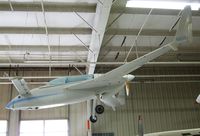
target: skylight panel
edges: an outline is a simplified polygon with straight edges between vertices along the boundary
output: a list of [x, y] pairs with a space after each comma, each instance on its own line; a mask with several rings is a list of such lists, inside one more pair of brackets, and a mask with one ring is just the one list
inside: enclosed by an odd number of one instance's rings
[[190, 2], [191, 3], [184, 1], [165, 1], [167, 0], [163, 1], [149, 0], [130, 0], [128, 1], [127, 2], [126, 7], [142, 8], [150, 8], [165, 9], [183, 9], [185, 6], [190, 5], [193, 11], [194, 10], [198, 10], [200, 7], [200, 3], [194, 2], [196, 3]]

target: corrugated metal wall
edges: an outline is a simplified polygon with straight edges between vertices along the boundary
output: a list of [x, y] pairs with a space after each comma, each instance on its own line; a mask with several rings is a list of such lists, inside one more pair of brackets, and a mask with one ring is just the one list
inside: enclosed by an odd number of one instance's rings
[[9, 110], [5, 109], [5, 105], [10, 101], [11, 97], [11, 91], [9, 91], [11, 87], [11, 85], [0, 85], [0, 120], [4, 120], [4, 119], [8, 120], [9, 116]]
[[86, 102], [82, 102], [82, 103], [70, 105], [69, 108], [70, 113], [69, 114], [69, 122], [70, 132], [70, 136], [87, 136], [87, 123], [86, 125], [87, 121], [87, 106]]
[[[93, 132], [97, 133], [106, 132], [113, 132], [117, 136], [132, 136], [138, 134], [138, 116], [141, 115], [143, 119], [144, 129], [144, 133], [157, 132], [171, 130], [185, 129], [194, 128], [199, 128], [200, 124], [200, 106], [194, 103], [196, 98], [200, 92], [200, 82], [172, 82], [164, 82], [160, 83], [154, 82], [145, 83], [141, 82], [139, 83], [131, 83], [131, 96], [127, 97], [126, 104], [115, 111], [111, 109], [106, 107], [106, 111], [102, 115], [98, 115], [98, 122], [93, 125]], [[144, 72], [139, 71], [135, 73], [154, 75], [152, 74], [170, 74], [175, 73], [174, 71], [152, 70], [152, 68], [150, 73], [148, 70], [144, 70]], [[187, 73], [191, 72], [196, 73], [191, 70], [187, 72], [185, 68], [183, 72]], [[181, 73], [181, 71], [177, 71], [177, 73]]]

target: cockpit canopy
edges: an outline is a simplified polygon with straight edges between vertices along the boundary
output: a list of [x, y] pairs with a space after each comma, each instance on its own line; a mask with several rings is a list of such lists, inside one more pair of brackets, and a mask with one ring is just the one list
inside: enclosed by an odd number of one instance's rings
[[62, 77], [52, 80], [47, 84], [50, 85], [55, 85], [68, 84], [69, 83], [81, 81], [93, 79], [95, 77], [92, 75], [79, 75], [77, 76], [70, 76]]

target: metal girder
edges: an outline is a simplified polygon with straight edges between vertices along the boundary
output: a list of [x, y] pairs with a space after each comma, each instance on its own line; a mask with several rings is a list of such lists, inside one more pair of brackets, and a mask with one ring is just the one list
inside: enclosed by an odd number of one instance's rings
[[[46, 52], [44, 56], [44, 54], [31, 55], [21, 54], [17, 54], [10, 56], [10, 58], [12, 62], [11, 64], [14, 63], [22, 63], [24, 62], [29, 64], [34, 63], [47, 63], [49, 60], [48, 56], [48, 52]], [[200, 53], [198, 52], [193, 53], [187, 52], [178, 52], [178, 54], [174, 53], [175, 52], [170, 52], [170, 53], [157, 59], [157, 61], [171, 61], [175, 60], [184, 61], [199, 61], [200, 59]], [[60, 64], [64, 63], [68, 64], [68, 63], [85, 62], [86, 59], [88, 54], [75, 56], [79, 53], [75, 54], [68, 54], [68, 52], [62, 52], [62, 54], [67, 54], [69, 55], [59, 56], [59, 53], [57, 54], [53, 52], [52, 53], [52, 57], [51, 62], [53, 63]], [[8, 61], [6, 56], [4, 55], [0, 55], [0, 63], [7, 63]], [[112, 61], [113, 59], [113, 53], [111, 54], [106, 56], [104, 60], [107, 61]], [[124, 55], [122, 55], [116, 60], [119, 61], [123, 61], [124, 59]], [[139, 56], [145, 55], [148, 52], [138, 52]], [[135, 52], [131, 52], [131, 58], [135, 58]], [[87, 63], [88, 65], [93, 64], [97, 64], [92, 62], [91, 63]], [[133, 60], [134, 59], [129, 59], [129, 61]], [[79, 63], [81, 64], [83, 63]], [[101, 58], [101, 55], [100, 56]]]
[[[93, 30], [92, 33], [90, 46], [89, 48], [94, 52], [89, 52], [87, 61], [90, 62], [96, 62], [98, 58], [100, 50], [100, 49], [103, 39], [106, 27], [110, 13], [110, 11], [112, 4], [112, 0], [103, 0], [102, 3], [98, 3], [97, 6], [95, 16], [94, 22], [94, 26], [93, 26], [97, 31], [97, 32]], [[88, 74], [93, 74], [95, 69], [96, 64], [90, 64], [87, 71]]]
[[[111, 9], [111, 13], [117, 13], [132, 14], [148, 14], [151, 9], [145, 8], [131, 8], [125, 7], [127, 8], [123, 7], [116, 7], [118, 8], [113, 8]], [[181, 10], [167, 9], [153, 9], [152, 13], [150, 14], [153, 15], [168, 15], [177, 16], [177, 15], [180, 11]], [[192, 15], [195, 16], [200, 16], [200, 12], [198, 11], [192, 11]]]
[[[176, 30], [172, 30], [170, 33], [169, 30], [164, 30], [148, 29], [143, 29], [141, 33], [140, 34], [140, 35], [147, 36], [174, 36], [176, 32]], [[139, 29], [125, 29], [111, 28], [113, 29], [108, 29], [105, 34], [106, 35], [137, 35], [139, 31]], [[193, 36], [199, 37], [200, 35], [200, 31], [196, 30], [193, 30]]]
[[[3, 34], [46, 34], [45, 27], [0, 27], [0, 33]], [[91, 34], [92, 30], [89, 28], [68, 28], [64, 27], [66, 28], [58, 27], [48, 27], [48, 34], [73, 34], [71, 33], [76, 34]]]
[[[200, 61], [200, 53], [196, 54], [179, 54], [169, 53], [169, 54], [162, 56], [161, 56], [154, 61], [182, 61], [180, 62], [185, 61], [192, 61], [190, 62], [196, 61]], [[100, 60], [105, 61], [113, 61], [114, 59], [113, 55], [108, 55], [102, 59]], [[129, 62], [135, 59], [135, 58], [137, 58], [135, 53], [131, 53], [130, 56], [129, 60], [128, 58], [128, 62]], [[122, 55], [118, 57], [116, 61], [121, 62], [123, 62], [125, 57], [124, 56], [126, 55]], [[143, 53], [137, 55], [140, 56], [138, 57], [145, 55], [146, 53], [141, 54]], [[130, 59], [133, 58], [134, 58], [134, 59]]]
[[[101, 52], [103, 52], [103, 53], [108, 51], [111, 52], [119, 52], [117, 51], [123, 52], [127, 52], [129, 49], [130, 51], [131, 45], [127, 45], [122, 47], [119, 46], [121, 45], [113, 45], [115, 46], [108, 45], [108, 46], [101, 48]], [[200, 50], [200, 46], [198, 45], [194, 46], [180, 46], [178, 51], [177, 51], [173, 53], [182, 52], [192, 52], [190, 53], [194, 52], [192, 53], [199, 52]], [[137, 48], [138, 52], [149, 52], [158, 48], [157, 46], [146, 46], [138, 45]], [[131, 51], [134, 52], [134, 50]]]
[[[96, 4], [80, 3], [70, 3], [52, 2], [44, 2], [44, 6], [45, 12], [74, 12], [72, 11], [79, 12], [83, 12], [94, 13], [96, 8]], [[13, 10], [14, 11], [25, 11], [34, 12], [32, 11], [40, 12], [42, 11], [41, 7], [41, 3], [39, 2], [11, 2]], [[0, 11], [10, 11], [10, 4], [7, 2], [0, 2]]]
[[[45, 29], [44, 27], [0, 27], [0, 33], [3, 34], [46, 34]], [[56, 27], [48, 27], [48, 33], [51, 34], [83, 34], [87, 35], [92, 33], [93, 30], [90, 28], [66, 28]], [[147, 36], [174, 36], [176, 32], [175, 30], [172, 30], [170, 33], [169, 30], [162, 30], [148, 29], [144, 29], [141, 33], [140, 35]], [[139, 31], [139, 29], [127, 29], [109, 28], [105, 33], [105, 35], [137, 35]], [[198, 30], [194, 30], [193, 32], [193, 36], [196, 37], [200, 37], [200, 31]], [[94, 43], [96, 47], [98, 43], [99, 45], [99, 40], [95, 42], [93, 40], [93, 44]], [[96, 35], [96, 39], [99, 39], [98, 37], [99, 37], [97, 33]], [[101, 41], [103, 39], [101, 38], [100, 38]], [[92, 37], [94, 37], [93, 35]], [[92, 50], [92, 47], [91, 48]]]
[[[58, 52], [58, 51], [65, 52], [70, 51], [75, 52], [84, 51], [88, 51], [84, 46], [80, 45], [59, 45], [61, 46], [55, 45], [51, 45], [52, 52], [53, 51]], [[14, 50], [15, 51], [19, 51], [17, 50], [23, 51], [21, 50], [29, 51], [33, 51], [31, 52], [38, 51], [47, 51], [46, 48], [47, 45], [12, 45], [12, 47], [10, 51]], [[114, 52], [120, 51], [121, 52], [126, 52], [130, 49], [130, 45], [128, 45], [124, 47], [120, 47], [120, 45], [114, 45], [114, 46], [109, 45], [107, 46], [102, 48], [101, 51], [102, 52], [107, 52], [105, 51]], [[200, 46], [198, 45], [194, 46], [183, 46], [179, 47], [179, 51], [182, 52], [199, 52], [200, 48]], [[148, 52], [157, 49], [157, 46], [146, 46], [138, 45], [137, 49], [138, 49], [139, 52]], [[9, 49], [8, 45], [0, 45], [0, 51], [8, 51], [10, 48]], [[86, 46], [89, 47], [89, 45]]]
[[[25, 50], [23, 51], [28, 51], [32, 52], [37, 51], [44, 52], [42, 51], [46, 52], [47, 50], [47, 45], [13, 45], [11, 49], [6, 45], [0, 45], [0, 51], [9, 51], [7, 50], [12, 51], [12, 50], [15, 51], [20, 51]], [[51, 45], [51, 51], [54, 52], [68, 52], [66, 51], [75, 52], [84, 51], [88, 51], [84, 46], [80, 45], [63, 45], [61, 46]], [[89, 47], [88, 45], [87, 47]]]
[[[103, 65], [109, 66], [107, 65], [122, 65], [126, 63], [124, 62], [94, 62], [96, 63], [89, 62], [91, 63], [87, 62], [64, 62], [56, 63], [52, 62], [52, 67], [69, 67], [69, 63], [70, 65], [83, 66], [90, 64]], [[145, 66], [199, 66], [200, 64], [199, 60], [194, 62], [150, 62], [144, 65]], [[47, 63], [17, 63], [11, 63], [13, 64], [7, 63], [0, 63], [0, 67], [2, 68], [5, 67], [3, 68], [9, 67], [7, 68], [12, 67], [47, 67], [49, 66], [49, 62], [47, 60]]]
[[[95, 13], [96, 8], [96, 4], [80, 3], [70, 3], [52, 2], [44, 2], [45, 13], [46, 12], [82, 12]], [[13, 11], [32, 11], [41, 12], [41, 3], [39, 2], [13, 2], [12, 0], [11, 4], [12, 4]], [[150, 9], [146, 8], [137, 8], [119, 7], [115, 7], [111, 9], [111, 13], [121, 13], [123, 12], [125, 14], [148, 14]], [[179, 11], [179, 10], [160, 9], [154, 9], [152, 13], [152, 15], [177, 15]], [[10, 4], [7, 2], [0, 2], [0, 11], [10, 11]], [[195, 16], [200, 16], [200, 13], [197, 11], [192, 11], [192, 15]]]

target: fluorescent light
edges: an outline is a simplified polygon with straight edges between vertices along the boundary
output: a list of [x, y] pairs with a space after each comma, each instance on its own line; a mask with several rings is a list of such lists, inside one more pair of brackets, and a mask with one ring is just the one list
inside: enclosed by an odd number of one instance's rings
[[177, 2], [171, 1], [157, 1], [153, 0], [155, 1], [147, 0], [130, 0], [128, 1], [127, 2], [126, 7], [144, 8], [152, 8], [167, 9], [183, 9], [185, 6], [190, 5], [193, 11], [194, 10], [198, 10], [200, 7], [200, 3], [193, 3], [183, 2], [179, 1], [181, 2], [175, 1]]

